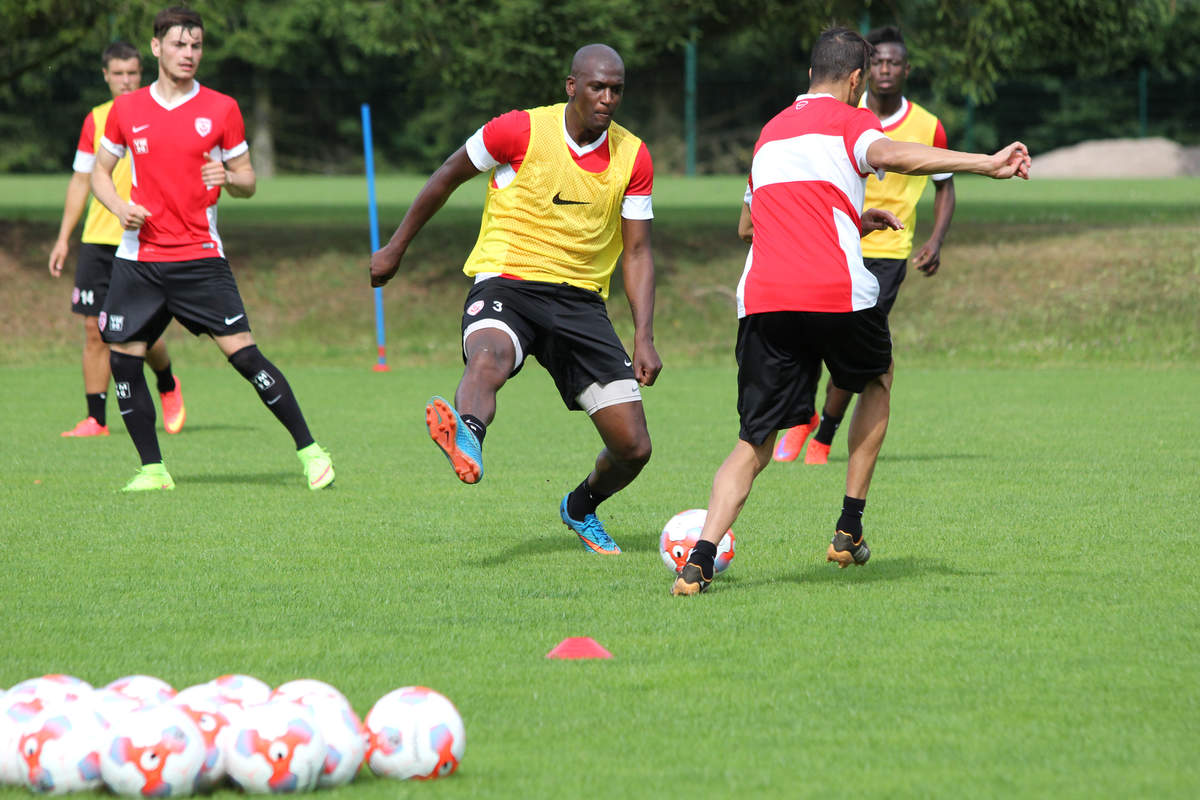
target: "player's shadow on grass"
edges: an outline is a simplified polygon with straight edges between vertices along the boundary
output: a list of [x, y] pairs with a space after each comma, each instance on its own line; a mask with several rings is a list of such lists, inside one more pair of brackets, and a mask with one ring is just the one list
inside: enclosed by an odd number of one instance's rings
[[540, 536], [528, 538], [501, 551], [492, 554], [480, 560], [479, 565], [486, 568], [495, 567], [509, 562], [519, 558], [560, 553], [569, 550], [581, 550], [582, 546], [576, 536], [563, 528], [561, 536]]
[[863, 567], [854, 566], [841, 569], [831, 562], [809, 565], [783, 576], [782, 580], [803, 585], [822, 584], [838, 581], [850, 581], [856, 583], [905, 580], [940, 575], [955, 577], [981, 577], [995, 573], [987, 570], [968, 570], [953, 566], [938, 559], [917, 557], [883, 558], [874, 557]]
[[[179, 434], [170, 435], [170, 438], [185, 438], [194, 434], [206, 434], [216, 432], [246, 432], [260, 430], [259, 426], [222, 423], [194, 423], [188, 422]], [[160, 432], [160, 436], [168, 436]]]
[[301, 486], [302, 477], [298, 471], [259, 473], [244, 473], [206, 474], [189, 476], [185, 475], [179, 479], [179, 483], [194, 484], [248, 484], [274, 486]]

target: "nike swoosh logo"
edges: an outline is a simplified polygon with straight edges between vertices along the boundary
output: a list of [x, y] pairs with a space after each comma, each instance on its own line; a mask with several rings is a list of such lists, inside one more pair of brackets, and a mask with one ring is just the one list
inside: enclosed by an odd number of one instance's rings
[[557, 205], [575, 205], [590, 204], [588, 201], [579, 201], [563, 199], [560, 192], [557, 192], [552, 199], [552, 202]]
[[124, 410], [120, 411], [120, 415], [123, 416], [128, 415], [128, 414], [133, 412], [134, 409], [126, 409], [128, 410]]
[[224, 320], [225, 325], [228, 326], [233, 324], [245, 316], [245, 314], [243, 313], [230, 318], [231, 317], [225, 317]]
[[278, 395], [280, 396], [277, 396], [273, 399], [266, 402], [267, 405], [270, 406], [274, 404], [280, 400], [282, 396], [283, 395]]
[[630, 359], [625, 359], [625, 366], [632, 366], [632, 363]]
[[149, 123], [141, 126], [132, 126], [132, 133], [137, 133], [149, 127], [150, 127]]

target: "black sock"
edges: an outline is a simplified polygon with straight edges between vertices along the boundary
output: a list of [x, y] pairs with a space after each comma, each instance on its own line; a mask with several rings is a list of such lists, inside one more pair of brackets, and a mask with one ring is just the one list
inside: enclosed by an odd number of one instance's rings
[[865, 507], [865, 498], [861, 499], [845, 496], [842, 511], [837, 523], [837, 530], [850, 534], [854, 542], [862, 539], [862, 518]]
[[110, 354], [110, 364], [118, 406], [122, 419], [143, 464], [162, 463], [162, 457], [155, 428], [156, 414], [154, 404], [143, 371], [144, 359], [112, 350]]
[[612, 495], [596, 493], [590, 488], [586, 477], [577, 488], [571, 492], [567, 499], [567, 512], [572, 519], [582, 520], [589, 514], [594, 514], [599, 504]]
[[157, 389], [158, 393], [163, 394], [175, 390], [175, 379], [173, 375], [170, 362], [166, 366], [163, 370], [154, 370], [156, 377]]
[[472, 431], [481, 447], [486, 433], [486, 426], [483, 422], [473, 415], [464, 413], [461, 417], [463, 423]]
[[284, 426], [293, 437], [297, 451], [314, 442], [294, 394], [282, 372], [261, 354], [256, 345], [250, 345], [237, 351], [228, 359], [235, 369], [255, 387], [262, 401]]
[[86, 400], [88, 416], [94, 418], [100, 426], [106, 425], [106, 392], [93, 394], [85, 394]]
[[814, 440], [826, 445], [831, 445], [835, 434], [843, 418], [842, 416], [835, 416], [822, 414], [817, 432], [814, 436]]
[[705, 580], [711, 580], [714, 574], [714, 562], [717, 549], [716, 545], [706, 540], [699, 540], [688, 557], [688, 562], [700, 568], [701, 573]]

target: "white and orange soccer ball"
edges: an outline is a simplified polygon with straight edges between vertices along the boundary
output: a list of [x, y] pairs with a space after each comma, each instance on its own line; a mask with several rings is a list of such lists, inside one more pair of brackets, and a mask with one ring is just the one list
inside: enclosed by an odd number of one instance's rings
[[282, 793], [310, 791], [315, 788], [324, 768], [327, 750], [324, 738], [311, 711], [298, 703], [282, 699], [257, 705], [246, 706], [231, 719], [229, 730], [223, 740], [227, 771], [230, 778], [248, 793]]
[[[665, 565], [674, 572], [679, 573], [687, 562], [688, 557], [699, 540], [707, 514], [706, 509], [690, 509], [674, 515], [665, 525], [660, 535], [660, 554]], [[732, 530], [727, 530], [718, 544], [714, 565], [715, 573], [720, 573], [728, 568], [734, 556], [735, 537]]]
[[100, 750], [100, 770], [104, 781], [115, 794], [131, 797], [182, 797], [194, 794], [205, 762], [206, 752], [204, 738], [189, 716], [179, 706], [160, 704], [129, 713], [119, 718], [109, 729], [109, 744]]
[[176, 690], [168, 683], [156, 677], [138, 674], [122, 677], [108, 684], [103, 688], [108, 689], [135, 700], [142, 706], [152, 706], [167, 702], [176, 695]]
[[316, 679], [298, 679], [281, 684], [272, 694], [272, 699], [287, 699], [309, 708], [326, 742], [327, 750], [324, 768], [318, 782], [319, 787], [325, 788], [347, 784], [355, 778], [365, 758], [366, 744], [365, 728], [346, 697], [332, 685]]
[[173, 697], [170, 703], [184, 712], [193, 722], [201, 734], [205, 748], [205, 757], [197, 783], [197, 791], [206, 791], [216, 788], [227, 776], [223, 739], [228, 733], [230, 719], [211, 691], [212, 687], [207, 684], [187, 689]]
[[99, 750], [108, 742], [104, 722], [87, 703], [71, 702], [53, 706], [39, 713], [20, 728], [17, 744], [22, 782], [36, 793], [56, 794], [97, 789], [102, 786]]
[[266, 703], [270, 698], [272, 691], [270, 686], [259, 679], [252, 676], [241, 674], [227, 674], [218, 677], [209, 682], [209, 686], [213, 689], [215, 698], [224, 706], [242, 707]]
[[453, 774], [463, 757], [466, 743], [465, 730], [461, 716], [449, 699], [433, 690], [417, 685], [394, 690], [378, 700], [367, 715], [365, 721], [368, 736], [367, 763], [375, 775], [401, 779], [434, 779]]

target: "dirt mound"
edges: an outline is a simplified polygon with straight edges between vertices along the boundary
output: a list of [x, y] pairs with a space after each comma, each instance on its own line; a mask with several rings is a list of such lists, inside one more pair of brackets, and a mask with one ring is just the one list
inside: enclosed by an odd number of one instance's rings
[[1141, 139], [1118, 139], [1089, 141], [1041, 154], [1034, 154], [1034, 174], [1039, 177], [1128, 178], [1174, 177], [1200, 174], [1200, 148], [1186, 148], [1160, 136]]

